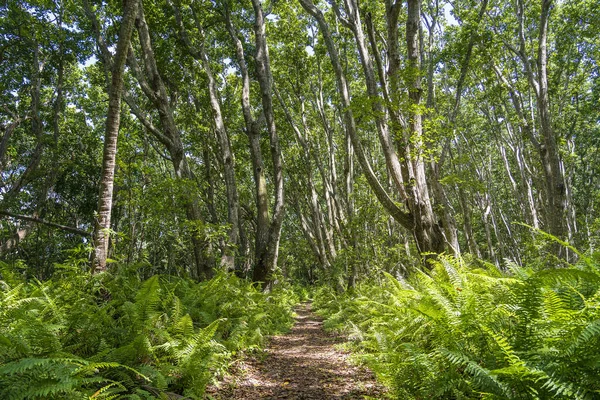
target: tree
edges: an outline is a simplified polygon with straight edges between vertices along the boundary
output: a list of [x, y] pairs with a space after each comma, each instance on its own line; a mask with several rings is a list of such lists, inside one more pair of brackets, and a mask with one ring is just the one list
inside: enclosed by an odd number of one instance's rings
[[[235, 47], [236, 57], [242, 76], [243, 83], [241, 97], [246, 130], [250, 143], [250, 152], [254, 174], [257, 215], [256, 220], [254, 268], [252, 277], [255, 282], [261, 282], [264, 289], [269, 286], [273, 270], [277, 263], [281, 230], [284, 214], [284, 201], [283, 170], [278, 136], [273, 112], [272, 89], [272, 78], [266, 38], [264, 16], [261, 4], [258, 0], [252, 0], [255, 18], [254, 27], [256, 50], [255, 68], [260, 88], [262, 112], [258, 120], [253, 117], [250, 102], [250, 78], [244, 52], [244, 47], [233, 24], [230, 5], [225, 3], [225, 23]], [[265, 169], [260, 143], [260, 131], [262, 122], [266, 123], [269, 139], [275, 189], [275, 200], [271, 217], [270, 217]]]
[[115, 55], [110, 66], [111, 74], [111, 82], [109, 88], [109, 102], [106, 121], [100, 190], [98, 209], [98, 216], [96, 224], [94, 239], [95, 248], [94, 271], [99, 272], [106, 270], [108, 253], [110, 224], [111, 218], [115, 167], [120, 120], [123, 77], [132, 32], [137, 12], [138, 0], [126, 0], [123, 7], [123, 15]]
[[220, 147], [225, 179], [228, 210], [229, 234], [227, 246], [222, 251], [221, 265], [230, 270], [235, 269], [235, 255], [239, 242], [239, 203], [238, 192], [235, 174], [235, 159], [221, 109], [218, 89], [216, 80], [211, 67], [210, 62], [205, 46], [205, 34], [198, 16], [198, 12], [191, 7], [190, 8], [199, 39], [197, 48], [193, 45], [183, 21], [179, 4], [173, 4], [173, 8], [180, 38], [188, 52], [197, 60], [201, 62], [208, 79], [208, 88], [211, 110], [214, 122], [214, 128]]
[[[305, 10], [316, 19], [328, 50], [329, 56], [335, 71], [339, 92], [345, 112], [345, 125], [362, 169], [372, 189], [383, 206], [397, 222], [413, 233], [420, 253], [440, 253], [445, 247], [443, 233], [433, 213], [425, 175], [425, 170], [420, 147], [422, 143], [421, 134], [421, 112], [418, 108], [420, 103], [420, 71], [418, 37], [420, 26], [420, 2], [409, 2], [406, 39], [408, 45], [410, 100], [411, 105], [409, 134], [401, 147], [404, 157], [402, 166], [394, 149], [379, 96], [373, 67], [362, 29], [358, 4], [354, 1], [345, 1], [344, 15], [334, 1], [332, 5], [338, 19], [353, 32], [358, 47], [366, 85], [375, 118], [380, 141], [386, 160], [386, 165], [394, 183], [394, 188], [406, 204], [408, 210], [403, 210], [390, 196], [380, 182], [372, 168], [358, 136], [357, 127], [351, 106], [349, 87], [329, 27], [322, 12], [309, 1], [299, 0]], [[394, 8], [388, 13], [392, 24], [397, 21]], [[409, 139], [417, 145], [413, 150], [409, 145]], [[393, 79], [397, 79], [396, 71], [392, 70]], [[391, 30], [398, 28], [394, 25]], [[400, 7], [399, 3], [394, 7]]]

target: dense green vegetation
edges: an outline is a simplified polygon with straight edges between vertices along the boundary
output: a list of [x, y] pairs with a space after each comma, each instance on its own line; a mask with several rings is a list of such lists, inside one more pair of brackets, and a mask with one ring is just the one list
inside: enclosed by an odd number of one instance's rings
[[261, 348], [266, 336], [287, 329], [300, 294], [318, 289], [315, 301], [328, 326], [349, 334], [359, 355], [400, 398], [600, 398], [599, 288], [600, 198], [600, 7], [595, 0], [7, 0], [0, 2], [0, 398], [160, 398], [182, 396], [201, 398], [207, 384], [221, 375], [239, 354]]
[[450, 398], [455, 399], [593, 399], [600, 396], [600, 383], [597, 379], [600, 369], [600, 260], [584, 257], [576, 266], [560, 269], [544, 269], [535, 264], [520, 266], [509, 262], [503, 272], [493, 265], [479, 260], [445, 257], [434, 262], [431, 273], [419, 273], [408, 279], [400, 279], [384, 272], [360, 284], [355, 290], [339, 295], [326, 286], [317, 292], [315, 304], [326, 318], [325, 326], [348, 333], [359, 359], [369, 365], [400, 399]]
[[73, 265], [59, 265], [53, 279], [44, 282], [34, 281], [27, 282], [5, 264], [0, 264], [2, 275], [0, 298], [0, 399], [46, 399], [119, 398], [140, 399], [163, 398], [171, 392], [200, 399], [207, 384], [226, 371], [230, 361], [238, 352], [259, 349], [267, 336], [287, 329], [291, 323], [291, 306], [300, 300], [287, 285], [276, 285], [267, 296], [249, 283], [229, 274], [221, 273], [208, 281], [196, 283], [189, 279], [165, 275], [156, 275], [144, 280], [140, 275], [141, 266], [115, 269], [111, 275], [98, 275], [92, 279]]

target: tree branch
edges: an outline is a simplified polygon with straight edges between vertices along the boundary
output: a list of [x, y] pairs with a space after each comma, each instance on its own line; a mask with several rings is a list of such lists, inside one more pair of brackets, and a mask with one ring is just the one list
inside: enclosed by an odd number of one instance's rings
[[75, 234], [86, 237], [91, 237], [92, 233], [87, 231], [76, 228], [50, 222], [39, 218], [17, 214], [9, 212], [4, 210], [0, 210], [0, 216], [8, 217], [20, 220], [23, 220], [31, 222], [38, 223], [62, 230]]

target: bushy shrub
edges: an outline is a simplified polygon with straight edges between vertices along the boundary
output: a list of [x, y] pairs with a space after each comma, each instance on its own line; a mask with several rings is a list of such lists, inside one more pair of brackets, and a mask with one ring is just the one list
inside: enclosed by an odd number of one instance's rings
[[225, 371], [231, 358], [236, 352], [260, 347], [265, 336], [287, 329], [292, 323], [292, 306], [298, 299], [291, 287], [283, 283], [274, 286], [271, 292], [263, 293], [251, 284], [230, 274], [219, 273], [209, 281], [198, 283], [179, 277], [155, 275], [144, 281], [139, 280], [135, 265], [117, 268], [114, 273], [91, 277], [68, 265], [58, 266], [55, 278], [46, 282], [26, 282], [13, 274], [2, 273], [4, 280], [0, 281], [0, 399], [90, 398], [123, 398], [140, 399], [161, 398], [174, 393], [200, 399], [207, 384], [217, 375]]
[[597, 264], [584, 257], [578, 266], [568, 268], [539, 270], [508, 264], [510, 272], [501, 272], [496, 267], [477, 260], [469, 262], [451, 257], [442, 257], [435, 263], [430, 273], [418, 273], [407, 281], [387, 274], [383, 286], [370, 282], [363, 283], [352, 293], [338, 295], [330, 289], [322, 288], [316, 293], [315, 306], [326, 318], [325, 327], [345, 331], [355, 343], [361, 360], [371, 367], [400, 399], [450, 398], [455, 399], [574, 399], [600, 398], [600, 272]]

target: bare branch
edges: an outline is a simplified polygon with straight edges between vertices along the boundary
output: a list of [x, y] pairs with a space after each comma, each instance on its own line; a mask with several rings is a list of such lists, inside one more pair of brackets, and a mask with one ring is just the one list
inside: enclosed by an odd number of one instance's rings
[[17, 214], [4, 210], [0, 210], [0, 216], [8, 217], [20, 220], [23, 220], [31, 222], [38, 223], [62, 230], [82, 236], [86, 237], [90, 237], [93, 233], [87, 231], [76, 228], [55, 223], [51, 222], [35, 217]]

